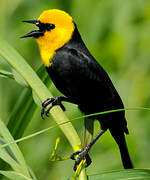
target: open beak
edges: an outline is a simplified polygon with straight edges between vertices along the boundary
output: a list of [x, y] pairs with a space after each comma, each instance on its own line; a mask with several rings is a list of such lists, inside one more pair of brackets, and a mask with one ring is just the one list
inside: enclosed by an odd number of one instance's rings
[[22, 22], [28, 23], [35, 24], [39, 29], [37, 30], [32, 31], [25, 35], [20, 38], [32, 37], [37, 38], [44, 35], [44, 30], [43, 32], [41, 28], [40, 30], [40, 25], [40, 21], [36, 20], [26, 20], [28, 21], [24, 21]]

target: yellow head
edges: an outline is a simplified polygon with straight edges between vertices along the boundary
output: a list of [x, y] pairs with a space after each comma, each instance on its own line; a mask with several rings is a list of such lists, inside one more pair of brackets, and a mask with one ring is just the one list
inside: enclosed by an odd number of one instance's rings
[[35, 37], [39, 46], [42, 59], [44, 63], [47, 67], [51, 65], [51, 60], [55, 54], [56, 50], [57, 50], [66, 44], [71, 38], [75, 27], [71, 16], [65, 12], [57, 9], [50, 9], [52, 10], [47, 10], [42, 13], [38, 19], [39, 20], [23, 21], [25, 22], [32, 23], [39, 27], [39, 30], [36, 30], [31, 32], [23, 37]]

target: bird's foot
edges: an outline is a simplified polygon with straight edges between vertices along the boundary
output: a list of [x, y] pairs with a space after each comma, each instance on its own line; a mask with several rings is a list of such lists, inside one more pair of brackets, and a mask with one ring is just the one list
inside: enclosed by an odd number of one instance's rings
[[64, 112], [65, 110], [65, 108], [62, 103], [62, 97], [60, 96], [56, 97], [54, 97], [46, 99], [42, 104], [41, 116], [43, 120], [44, 118], [44, 114], [48, 117], [49, 116], [49, 112], [52, 107], [56, 105], [60, 105], [60, 106]]
[[[88, 167], [91, 163], [92, 161], [88, 153], [89, 151], [89, 149], [87, 145], [83, 150], [77, 151], [73, 153], [70, 157], [72, 160], [75, 160], [74, 168], [73, 168], [75, 172], [77, 168], [77, 167], [80, 163], [81, 161], [85, 159], [86, 161], [86, 167]], [[77, 159], [75, 159], [75, 156], [78, 155]]]

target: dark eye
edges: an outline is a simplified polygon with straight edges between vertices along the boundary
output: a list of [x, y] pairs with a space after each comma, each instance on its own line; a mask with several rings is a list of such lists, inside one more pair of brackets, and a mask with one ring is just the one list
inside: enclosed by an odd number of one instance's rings
[[38, 24], [35, 25], [38, 26], [41, 31], [46, 32], [44, 31], [49, 31], [55, 28], [55, 25], [53, 24], [45, 23], [41, 23], [39, 20]]
[[55, 25], [53, 24], [45, 24], [45, 27], [47, 31], [49, 31], [55, 28]]

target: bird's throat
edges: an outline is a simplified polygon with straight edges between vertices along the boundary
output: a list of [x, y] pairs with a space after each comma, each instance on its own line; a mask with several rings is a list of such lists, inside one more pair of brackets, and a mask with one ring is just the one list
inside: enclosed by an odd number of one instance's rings
[[53, 30], [50, 32], [45, 32], [44, 35], [36, 39], [40, 49], [40, 53], [43, 61], [47, 68], [48, 67], [52, 65], [52, 61], [51, 61], [55, 54], [57, 50], [65, 45], [72, 37], [72, 35], [74, 30], [74, 26], [72, 23], [72, 26], [66, 29], [61, 28], [57, 28], [54, 32]]
[[54, 56], [56, 52], [53, 50], [48, 49], [50, 50], [41, 50], [40, 48], [41, 59], [42, 57], [43, 63], [44, 63], [46, 67], [50, 67], [52, 64], [52, 59]]

